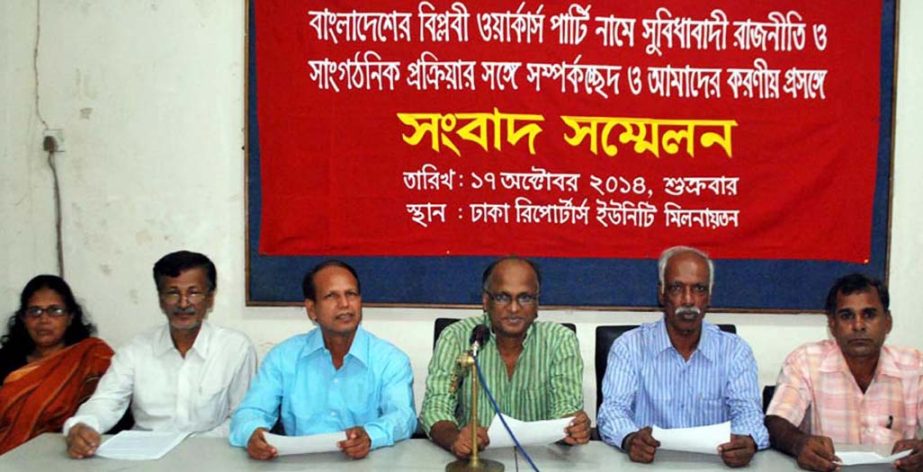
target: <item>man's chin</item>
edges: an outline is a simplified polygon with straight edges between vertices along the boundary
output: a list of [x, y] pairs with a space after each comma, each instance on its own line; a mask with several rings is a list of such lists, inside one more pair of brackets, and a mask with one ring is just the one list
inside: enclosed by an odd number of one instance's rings
[[672, 324], [673, 328], [677, 331], [683, 334], [690, 334], [698, 331], [701, 327], [702, 318], [700, 317], [691, 320], [687, 320], [678, 316]]
[[202, 324], [201, 320], [194, 319], [192, 320], [180, 320], [171, 318], [170, 322], [170, 326], [172, 330], [183, 331], [198, 331]]

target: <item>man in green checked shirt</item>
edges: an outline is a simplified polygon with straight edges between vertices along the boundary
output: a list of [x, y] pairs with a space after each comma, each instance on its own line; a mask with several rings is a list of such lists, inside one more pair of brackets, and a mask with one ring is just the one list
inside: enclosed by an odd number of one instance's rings
[[[480, 349], [478, 359], [487, 383], [504, 414], [523, 421], [535, 421], [575, 416], [566, 430], [565, 442], [569, 444], [585, 444], [590, 438], [590, 421], [583, 409], [582, 387], [583, 365], [575, 333], [558, 323], [536, 322], [541, 281], [538, 269], [530, 260], [514, 257], [507, 257], [494, 262], [484, 271], [482, 300], [485, 314], [453, 323], [442, 332], [429, 367], [420, 419], [424, 429], [434, 442], [461, 458], [468, 458], [472, 451], [471, 432], [467, 423], [470, 413], [470, 379], [456, 375], [456, 358], [470, 348], [469, 337], [474, 327], [483, 323], [491, 328], [492, 336]], [[481, 389], [478, 400], [478, 449], [488, 446], [487, 428], [495, 416], [486, 393]]]

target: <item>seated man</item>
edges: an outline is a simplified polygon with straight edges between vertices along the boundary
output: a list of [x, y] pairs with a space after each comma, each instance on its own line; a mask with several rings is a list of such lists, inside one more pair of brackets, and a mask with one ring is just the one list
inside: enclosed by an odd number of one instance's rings
[[888, 290], [882, 283], [860, 274], [851, 274], [837, 280], [828, 293], [825, 306], [828, 327], [835, 340], [824, 340], [800, 346], [787, 357], [782, 367], [775, 393], [767, 412], [766, 422], [773, 447], [796, 457], [800, 467], [811, 470], [826, 471], [837, 469], [834, 443], [893, 445], [893, 452], [912, 449], [911, 456], [895, 461], [900, 470], [923, 470], [923, 441], [917, 438], [923, 415], [923, 355], [919, 350], [883, 345], [892, 327]]
[[756, 363], [750, 348], [739, 336], [720, 331], [717, 326], [703, 321], [709, 303], [714, 277], [713, 263], [705, 253], [694, 248], [678, 246], [665, 250], [658, 261], [659, 276], [658, 295], [665, 316], [658, 322], [645, 324], [622, 335], [611, 346], [602, 388], [603, 399], [598, 418], [600, 435], [604, 441], [627, 452], [632, 461], [648, 463], [653, 461], [660, 443], [652, 435], [651, 425], [667, 428], [696, 427], [731, 421], [731, 439], [717, 448], [726, 465], [736, 467], [748, 464], [757, 449], [768, 447], [768, 435], [763, 423]]
[[246, 392], [256, 368], [257, 355], [251, 342], [243, 333], [209, 324], [205, 319], [213, 305], [216, 287], [216, 272], [214, 264], [203, 254], [180, 251], [163, 256], [154, 266], [153, 272], [161, 309], [167, 318], [167, 324], [139, 335], [117, 350], [110, 367], [100, 381], [94, 394], [64, 425], [69, 455], [75, 459], [93, 455], [100, 442], [100, 433], [109, 430], [118, 422], [130, 404], [135, 423], [134, 429], [160, 431], [181, 431], [225, 436], [228, 432], [230, 416]]
[[[478, 358], [488, 385], [504, 414], [523, 421], [547, 420], [577, 415], [566, 430], [565, 442], [569, 444], [585, 444], [589, 439], [589, 419], [583, 410], [582, 385], [583, 365], [575, 333], [558, 323], [536, 322], [540, 287], [540, 275], [533, 262], [509, 256], [494, 262], [484, 272], [482, 282], [484, 315], [459, 321], [446, 328], [439, 337], [429, 368], [425, 395], [420, 418], [423, 428], [434, 442], [461, 458], [468, 458], [472, 452], [470, 418], [470, 385], [467, 377], [457, 386], [456, 358], [469, 348], [469, 337], [474, 327], [483, 323], [491, 328], [492, 335], [485, 345], [481, 347]], [[494, 410], [482, 387], [478, 397], [478, 447], [482, 450], [489, 442], [486, 428], [494, 418]]]
[[355, 270], [344, 262], [332, 260], [321, 263], [304, 276], [302, 285], [308, 317], [318, 326], [315, 330], [293, 337], [274, 347], [267, 355], [251, 388], [232, 419], [230, 442], [233, 446], [245, 447], [251, 458], [262, 460], [273, 459], [278, 451], [268, 443], [264, 435], [279, 419], [280, 411], [285, 434], [294, 436], [345, 431], [345, 439], [338, 444], [345, 456], [355, 459], [364, 458], [371, 450], [409, 438], [416, 426], [412, 387], [413, 377], [409, 358], [395, 346], [370, 334], [361, 327], [362, 303], [359, 280]]

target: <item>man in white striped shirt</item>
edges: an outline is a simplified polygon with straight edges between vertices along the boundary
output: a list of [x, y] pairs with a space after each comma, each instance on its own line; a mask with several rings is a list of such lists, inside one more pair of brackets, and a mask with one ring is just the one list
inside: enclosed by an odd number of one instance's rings
[[627, 452], [633, 462], [653, 462], [659, 443], [652, 435], [652, 425], [667, 428], [702, 426], [731, 421], [731, 439], [718, 447], [718, 452], [727, 466], [738, 467], [748, 464], [757, 450], [768, 447], [768, 434], [763, 424], [756, 362], [748, 345], [736, 335], [720, 331], [718, 327], [702, 320], [709, 305], [715, 266], [704, 252], [690, 247], [677, 246], [663, 251], [658, 264], [659, 274], [658, 297], [665, 315], [660, 321], [643, 325], [620, 336], [609, 350], [607, 369], [603, 382], [603, 400], [598, 417], [599, 432], [604, 441]]

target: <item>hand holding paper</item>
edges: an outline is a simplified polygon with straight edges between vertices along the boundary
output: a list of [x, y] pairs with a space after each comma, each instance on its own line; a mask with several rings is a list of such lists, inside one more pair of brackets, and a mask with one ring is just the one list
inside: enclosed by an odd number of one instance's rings
[[[569, 417], [552, 420], [525, 422], [504, 415], [507, 425], [523, 447], [531, 445], [546, 445], [563, 439], [566, 435], [566, 429], [574, 417]], [[490, 439], [490, 448], [512, 447], [514, 443], [505, 429], [498, 415], [496, 415], [488, 430], [488, 435]]]
[[912, 450], [906, 450], [893, 454], [888, 454], [886, 450], [881, 450], [880, 448], [857, 445], [838, 445], [838, 449], [836, 454], [839, 459], [838, 464], [844, 466], [850, 466], [868, 464], [890, 464], [911, 454]]
[[663, 429], [656, 426], [653, 427], [652, 436], [659, 442], [662, 449], [709, 454], [718, 454], [718, 446], [728, 442], [731, 436], [730, 429], [730, 421], [713, 425], [687, 428]]
[[265, 438], [268, 443], [277, 449], [279, 455], [288, 455], [336, 451], [340, 450], [338, 443], [346, 438], [344, 431], [339, 432], [318, 434], [305, 436], [285, 436], [268, 433], [265, 433]]
[[97, 456], [113, 459], [128, 460], [153, 460], [161, 458], [180, 443], [190, 433], [184, 432], [159, 432], [126, 430], [117, 434], [102, 444], [96, 451]]

